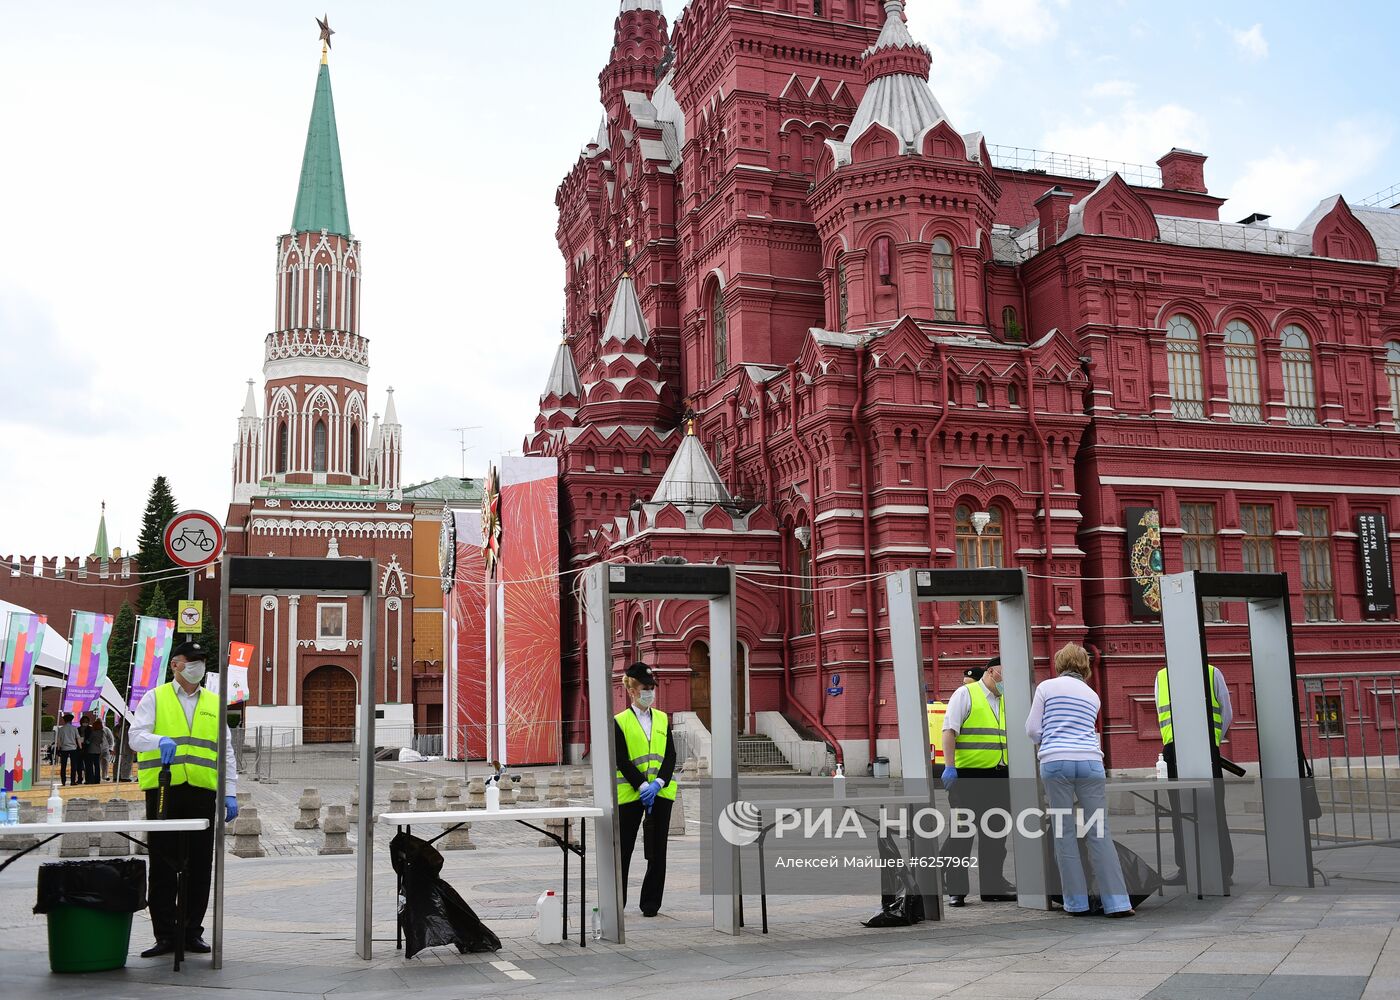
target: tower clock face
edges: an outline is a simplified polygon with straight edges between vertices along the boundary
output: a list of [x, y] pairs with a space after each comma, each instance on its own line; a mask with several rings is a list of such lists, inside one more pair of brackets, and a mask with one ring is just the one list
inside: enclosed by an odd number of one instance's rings
[[442, 588], [445, 594], [451, 590], [455, 576], [456, 546], [456, 527], [454, 513], [450, 507], [443, 511], [440, 530], [438, 554]]

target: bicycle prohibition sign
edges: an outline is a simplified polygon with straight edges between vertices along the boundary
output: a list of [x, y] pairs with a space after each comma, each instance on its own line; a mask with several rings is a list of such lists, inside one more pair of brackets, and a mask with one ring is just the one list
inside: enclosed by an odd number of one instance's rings
[[223, 549], [224, 535], [222, 525], [211, 515], [204, 511], [190, 510], [178, 514], [164, 527], [163, 540], [166, 554], [177, 565], [184, 568], [196, 568], [212, 562]]

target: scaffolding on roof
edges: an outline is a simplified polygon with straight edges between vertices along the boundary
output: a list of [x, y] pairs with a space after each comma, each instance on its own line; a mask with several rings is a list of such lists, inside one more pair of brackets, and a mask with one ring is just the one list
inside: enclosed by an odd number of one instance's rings
[[1140, 187], [1162, 187], [1161, 170], [1155, 166], [1099, 159], [1027, 148], [993, 145], [989, 145], [988, 149], [994, 166], [1006, 169], [1088, 180], [1100, 180], [1113, 173], [1119, 173], [1128, 184]]
[[1400, 183], [1397, 183], [1373, 194], [1360, 202], [1361, 207], [1388, 209], [1400, 207]]

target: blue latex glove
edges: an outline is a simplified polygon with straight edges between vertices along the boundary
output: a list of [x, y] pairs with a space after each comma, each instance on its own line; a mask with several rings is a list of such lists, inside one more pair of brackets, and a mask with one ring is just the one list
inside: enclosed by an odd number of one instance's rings
[[167, 737], [162, 737], [159, 742], [160, 758], [162, 765], [169, 765], [173, 763], [177, 750], [177, 745], [173, 738]]
[[230, 823], [238, 816], [239, 812], [236, 796], [232, 795], [227, 795], [224, 800], [225, 804], [226, 815], [225, 822]]
[[950, 790], [958, 778], [958, 773], [956, 767], [948, 764], [943, 770], [941, 778], [945, 790]]
[[646, 783], [640, 787], [639, 792], [644, 806], [650, 809], [654, 801], [659, 790], [659, 783], [654, 780]]

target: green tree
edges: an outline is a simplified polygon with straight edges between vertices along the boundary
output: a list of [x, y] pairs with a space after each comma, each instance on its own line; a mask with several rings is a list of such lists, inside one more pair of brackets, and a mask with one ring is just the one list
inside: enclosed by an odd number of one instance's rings
[[218, 629], [215, 624], [212, 610], [206, 601], [198, 642], [207, 652], [209, 658], [206, 662], [207, 669], [211, 671], [218, 671], [222, 669], [221, 665], [225, 659], [225, 651], [220, 648], [219, 642], [220, 638]]
[[130, 603], [124, 601], [115, 617], [108, 646], [108, 676], [117, 690], [125, 696], [130, 679], [132, 644], [134, 640], [136, 615]]
[[154, 584], [150, 598], [146, 601], [142, 612], [144, 616], [174, 619], [175, 615], [171, 600], [167, 597], [164, 583], [158, 581]]
[[[165, 552], [163, 541], [163, 529], [179, 510], [165, 476], [157, 476], [151, 487], [142, 520], [142, 525], [138, 541], [137, 565], [143, 581], [138, 603], [143, 609], [150, 604], [156, 585], [154, 575], [166, 573], [176, 568]], [[174, 617], [164, 613], [161, 617]]]

